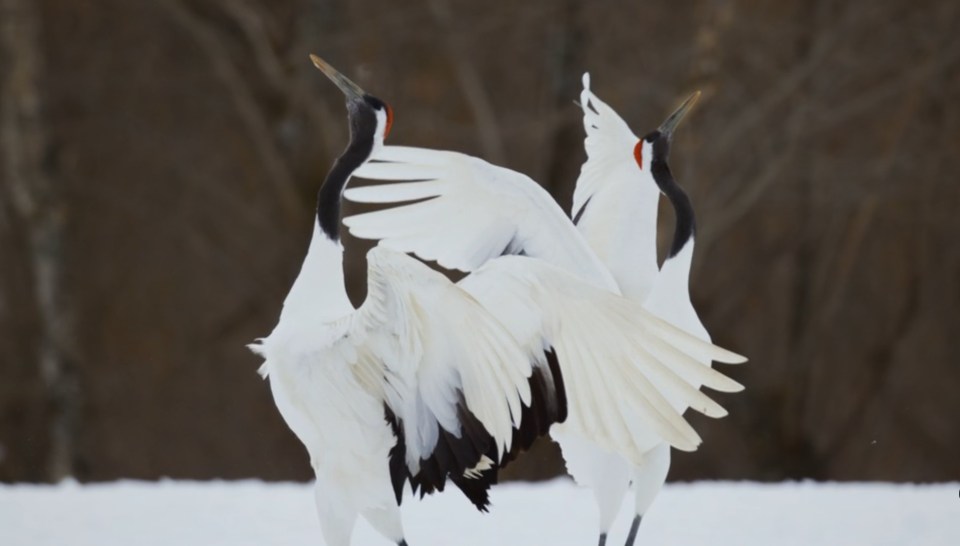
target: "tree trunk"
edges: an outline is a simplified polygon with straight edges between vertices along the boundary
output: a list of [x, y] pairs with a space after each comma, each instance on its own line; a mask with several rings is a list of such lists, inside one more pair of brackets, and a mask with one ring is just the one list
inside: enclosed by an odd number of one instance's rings
[[65, 354], [68, 327], [61, 296], [63, 205], [59, 189], [45, 170], [44, 161], [47, 145], [43, 123], [43, 101], [40, 82], [43, 62], [40, 37], [40, 22], [37, 3], [31, 0], [0, 0], [0, 40], [8, 66], [0, 97], [0, 146], [3, 157], [5, 188], [15, 220], [26, 235], [33, 286], [32, 296], [38, 322], [35, 355], [49, 416], [49, 430], [46, 478], [54, 482], [73, 474], [75, 453], [74, 444], [78, 394], [75, 382], [67, 368]]

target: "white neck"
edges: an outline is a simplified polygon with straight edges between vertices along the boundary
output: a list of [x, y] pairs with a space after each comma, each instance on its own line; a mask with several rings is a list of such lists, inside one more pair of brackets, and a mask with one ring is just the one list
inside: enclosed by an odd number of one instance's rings
[[613, 275], [623, 295], [636, 301], [645, 301], [658, 273], [656, 240], [659, 190], [652, 181], [636, 181], [636, 174], [631, 171], [628, 176], [614, 176], [609, 184], [592, 196], [577, 227], [588, 241], [591, 247]]
[[286, 298], [281, 315], [281, 323], [285, 317], [294, 316], [300, 319], [307, 318], [317, 321], [331, 321], [345, 316], [354, 310], [347, 296], [343, 271], [343, 248], [339, 241], [333, 241], [322, 232], [315, 220], [312, 239], [300, 272]]
[[689, 274], [694, 248], [692, 237], [678, 253], [665, 261], [650, 293], [644, 304], [645, 308], [662, 319], [702, 339], [710, 339], [692, 305], [689, 294]]
[[670, 283], [672, 289], [689, 300], [689, 278], [694, 250], [694, 239], [692, 236], [677, 254], [666, 259], [661, 269], [662, 276]]

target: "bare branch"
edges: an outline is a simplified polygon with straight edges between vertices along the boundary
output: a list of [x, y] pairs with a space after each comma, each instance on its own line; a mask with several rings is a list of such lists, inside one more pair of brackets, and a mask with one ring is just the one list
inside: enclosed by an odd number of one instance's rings
[[780, 179], [798, 147], [796, 143], [792, 143], [776, 158], [766, 163], [762, 171], [750, 180], [732, 202], [725, 206], [722, 210], [711, 217], [709, 228], [698, 234], [698, 245], [704, 249], [708, 249], [716, 240], [720, 238], [749, 212], [771, 186], [775, 182]]
[[[775, 108], [796, 95], [797, 90], [810, 79], [827, 59], [832, 48], [843, 39], [845, 26], [856, 10], [849, 7], [843, 16], [832, 27], [820, 26], [816, 39], [803, 61], [784, 74], [762, 97], [725, 126], [725, 130], [716, 138], [712, 142], [715, 153], [722, 155], [735, 148], [746, 133], [765, 123]], [[823, 22], [828, 18], [821, 14], [816, 19]], [[821, 3], [821, 12], [825, 4]]]
[[299, 198], [293, 178], [271, 135], [273, 131], [240, 74], [230, 61], [229, 55], [213, 28], [201, 20], [178, 0], [157, 0], [156, 4], [164, 9], [175, 21], [179, 23], [198, 44], [206, 56], [214, 72], [219, 78], [228, 92], [242, 120], [247, 127], [247, 133], [264, 165], [269, 181], [273, 184], [276, 196], [287, 220], [294, 221], [303, 214], [304, 210]]
[[289, 82], [279, 58], [271, 45], [263, 15], [259, 12], [245, 0], [219, 0], [220, 7], [237, 23], [253, 53], [254, 61], [264, 77], [266, 83], [278, 91], [283, 92], [289, 86]]
[[454, 68], [462, 91], [473, 113], [485, 159], [496, 164], [504, 164], [506, 156], [502, 139], [499, 131], [495, 113], [482, 80], [475, 66], [472, 62], [456, 28], [454, 19], [445, 0], [427, 0], [431, 12], [446, 45], [446, 49]]
[[872, 87], [829, 110], [819, 114], [813, 129], [817, 131], [826, 131], [831, 129], [867, 112], [873, 111], [881, 104], [909, 90], [919, 81], [928, 79], [940, 71], [960, 61], [960, 40], [945, 49], [944, 53], [940, 55], [933, 55], [925, 61], [915, 66], [906, 73], [898, 73], [883, 84]]
[[[331, 119], [340, 120], [339, 116], [333, 116], [324, 102], [319, 100], [312, 94], [312, 90], [305, 79], [298, 77], [299, 71], [292, 73], [285, 69], [284, 60], [275, 50], [268, 35], [268, 29], [263, 23], [263, 15], [246, 0], [220, 0], [220, 4], [225, 14], [233, 19], [241, 30], [248, 45], [254, 53], [255, 64], [267, 83], [274, 92], [286, 97], [287, 101], [306, 115], [320, 132], [326, 155], [332, 157], [337, 156], [340, 150], [342, 134], [338, 123], [331, 123]], [[304, 55], [304, 59], [295, 59], [304, 66], [312, 67]]]

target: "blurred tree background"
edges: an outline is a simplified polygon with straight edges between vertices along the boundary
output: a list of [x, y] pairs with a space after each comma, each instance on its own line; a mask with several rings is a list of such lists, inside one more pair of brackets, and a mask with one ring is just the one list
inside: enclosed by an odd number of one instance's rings
[[[704, 90], [700, 103], [678, 132], [673, 155], [674, 173], [692, 195], [701, 222], [691, 291], [714, 340], [751, 357], [748, 365], [726, 370], [748, 387], [743, 394], [719, 396], [732, 415], [720, 421], [694, 419], [706, 442], [696, 454], [676, 455], [671, 479], [740, 479], [943, 480], [960, 478], [960, 180], [960, 3], [950, 0], [790, 0], [592, 1], [344, 0], [0, 0], [0, 481], [135, 477], [307, 479], [310, 471], [305, 452], [280, 419], [245, 343], [270, 331], [307, 246], [316, 189], [348, 138], [342, 96], [306, 59], [316, 51], [397, 111], [391, 142], [461, 150], [527, 173], [547, 186], [566, 210], [583, 155], [578, 99], [582, 71], [591, 70], [594, 89], [641, 135], [654, 127], [690, 90]], [[512, 470], [512, 477], [539, 478], [563, 472], [552, 446], [545, 443]], [[353, 301], [363, 301], [366, 244], [346, 239]], [[669, 210], [663, 209], [662, 231], [673, 229]]]

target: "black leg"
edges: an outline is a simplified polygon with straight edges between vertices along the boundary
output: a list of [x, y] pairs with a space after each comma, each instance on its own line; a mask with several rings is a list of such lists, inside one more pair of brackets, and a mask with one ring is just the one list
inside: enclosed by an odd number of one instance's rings
[[642, 516], [636, 515], [633, 521], [626, 541], [624, 546], [633, 546], [636, 538], [639, 526], [641, 522]]
[[607, 537], [606, 533], [603, 533], [599, 535], [599, 541], [598, 546], [605, 546]]
[[408, 546], [406, 541], [405, 539], [401, 539], [401, 541], [396, 545], [399, 546]]

